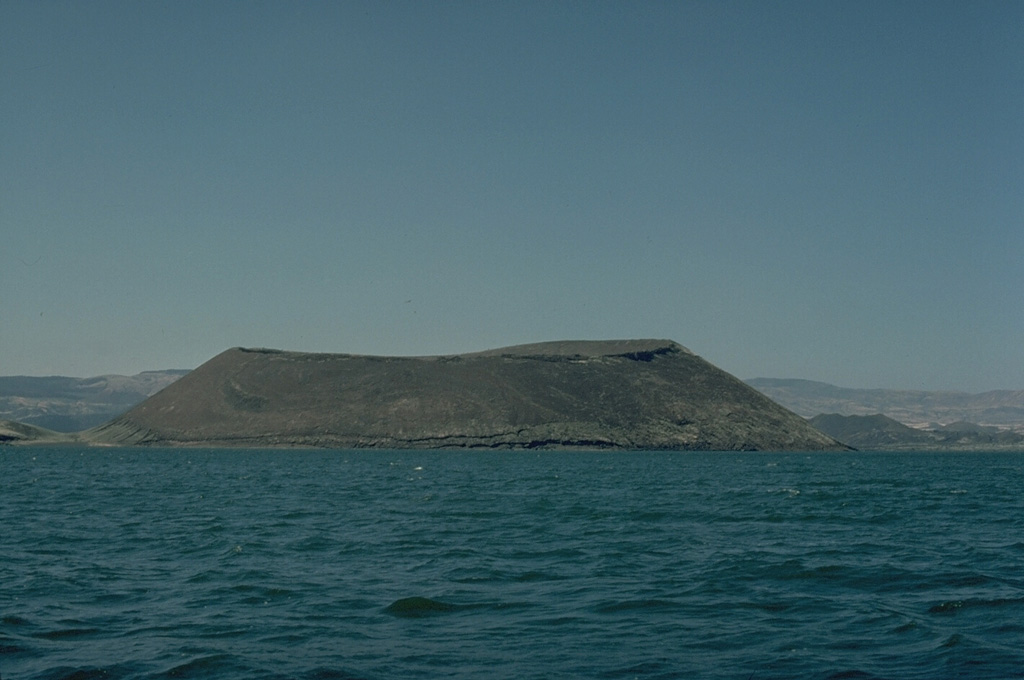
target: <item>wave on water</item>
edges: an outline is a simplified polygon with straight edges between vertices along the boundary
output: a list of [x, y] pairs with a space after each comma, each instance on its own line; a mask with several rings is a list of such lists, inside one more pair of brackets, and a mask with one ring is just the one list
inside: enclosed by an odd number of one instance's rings
[[424, 597], [414, 596], [396, 600], [383, 609], [384, 613], [397, 618], [419, 618], [461, 612], [470, 612], [478, 610], [501, 611], [521, 608], [522, 606], [515, 603], [500, 602], [496, 603], [477, 603], [457, 604]]
[[711, 680], [1024, 679], [1024, 580], [1022, 576], [1024, 455], [754, 454], [427, 452], [291, 452], [128, 449], [101, 453], [39, 448], [0, 454], [0, 674], [4, 680], [310, 680], [626, 678], [644, 680], [691, 677]]
[[638, 611], [645, 612], [664, 611], [681, 610], [683, 607], [680, 603], [666, 600], [653, 599], [651, 600], [635, 600], [607, 603], [596, 607], [597, 612], [603, 614], [609, 614]]
[[457, 611], [467, 609], [466, 605], [457, 605], [423, 597], [408, 597], [397, 600], [386, 607], [383, 611], [390, 615], [401, 618], [418, 618]]
[[973, 609], [1014, 608], [1019, 608], [1022, 616], [1020, 620], [1024, 623], [1024, 597], [1018, 598], [976, 599], [946, 601], [928, 608], [928, 613], [933, 614], [953, 615]]

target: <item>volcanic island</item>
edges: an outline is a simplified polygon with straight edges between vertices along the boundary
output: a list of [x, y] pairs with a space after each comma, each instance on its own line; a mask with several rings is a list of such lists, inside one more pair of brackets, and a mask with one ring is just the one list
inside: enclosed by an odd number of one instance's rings
[[[56, 437], [52, 443], [100, 446], [443, 449], [546, 449], [839, 451], [849, 448], [814, 429], [806, 421], [679, 344], [666, 340], [549, 341], [458, 355], [402, 357], [294, 352], [268, 349], [230, 348], [112, 421], [84, 432]], [[48, 443], [45, 430], [8, 438], [8, 443]]]

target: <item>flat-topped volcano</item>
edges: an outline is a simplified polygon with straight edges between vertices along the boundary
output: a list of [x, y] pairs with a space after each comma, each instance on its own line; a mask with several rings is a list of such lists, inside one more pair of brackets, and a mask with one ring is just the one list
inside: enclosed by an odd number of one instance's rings
[[94, 443], [171, 446], [288, 446], [406, 448], [603, 448], [689, 450], [839, 450], [845, 447], [809, 426], [804, 420], [678, 344], [662, 340], [543, 342], [462, 355], [419, 357], [395, 357], [306, 353], [236, 348], [225, 351], [118, 418], [82, 435]]

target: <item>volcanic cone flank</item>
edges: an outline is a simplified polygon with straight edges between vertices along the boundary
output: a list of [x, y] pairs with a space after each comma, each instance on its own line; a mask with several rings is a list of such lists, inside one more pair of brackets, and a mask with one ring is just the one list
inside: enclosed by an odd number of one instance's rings
[[96, 443], [155, 445], [297, 446], [407, 448], [600, 448], [698, 450], [813, 450], [845, 448], [745, 384], [672, 341], [653, 340], [545, 342], [461, 355], [422, 357], [386, 357], [337, 354], [317, 354], [237, 348], [225, 351], [119, 418], [86, 434]]

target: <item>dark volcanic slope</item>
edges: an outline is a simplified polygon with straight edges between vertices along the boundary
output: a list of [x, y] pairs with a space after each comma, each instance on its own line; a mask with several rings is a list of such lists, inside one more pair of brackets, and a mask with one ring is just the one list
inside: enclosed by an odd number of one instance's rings
[[464, 355], [431, 357], [384, 357], [236, 349], [226, 351], [115, 420], [84, 435], [94, 442], [121, 444], [425, 448], [486, 447], [512, 448], [605, 447], [639, 449], [744, 450], [811, 450], [844, 448], [750, 387], [673, 342], [653, 340], [540, 343]]

